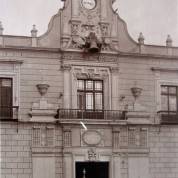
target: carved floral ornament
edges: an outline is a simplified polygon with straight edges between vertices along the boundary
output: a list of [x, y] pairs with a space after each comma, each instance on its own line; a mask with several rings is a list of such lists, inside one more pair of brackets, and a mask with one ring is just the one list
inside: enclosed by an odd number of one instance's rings
[[80, 79], [104, 79], [108, 77], [109, 75], [109, 70], [106, 68], [102, 68], [86, 67], [74, 67], [73, 70], [73, 74], [75, 78]]
[[[79, 61], [79, 60], [83, 62], [84, 61], [93, 61], [102, 63], [107, 62], [112, 62], [117, 64], [118, 66], [118, 62], [119, 60], [118, 55], [102, 54], [98, 54], [86, 55], [82, 53], [73, 53], [75, 52], [71, 53], [67, 52], [68, 53], [64, 53], [61, 57], [61, 59], [62, 61], [67, 60], [69, 60], [67, 61], [72, 60]], [[62, 66], [67, 64], [63, 64], [63, 61], [61, 65]]]
[[97, 160], [97, 156], [96, 149], [94, 148], [90, 148], [88, 151], [88, 157], [89, 161], [96, 161]]
[[[84, 49], [86, 53], [87, 46], [91, 44], [90, 43], [96, 42], [96, 45], [94, 46], [97, 46], [99, 50], [98, 51], [102, 50], [103, 51], [116, 51], [116, 50], [115, 46], [110, 43], [112, 43], [109, 35], [110, 29], [110, 24], [106, 22], [105, 22], [91, 23], [90, 21], [86, 23], [82, 23], [81, 21], [73, 20], [71, 20], [71, 35], [72, 35], [71, 39], [66, 47], [68, 48], [77, 49]], [[92, 15], [88, 15], [89, 19], [95, 18], [94, 19], [96, 20], [97, 15], [94, 15], [92, 18]], [[91, 41], [91, 36], [95, 37]]]
[[119, 68], [118, 66], [104, 67], [100, 67], [84, 66], [73, 66], [69, 64], [64, 64], [60, 67], [65, 71], [69, 71], [69, 72], [71, 71], [74, 77], [78, 79], [100, 79], [104, 80], [104, 79], [108, 78], [108, 77], [110, 73], [117, 74], [119, 72]]

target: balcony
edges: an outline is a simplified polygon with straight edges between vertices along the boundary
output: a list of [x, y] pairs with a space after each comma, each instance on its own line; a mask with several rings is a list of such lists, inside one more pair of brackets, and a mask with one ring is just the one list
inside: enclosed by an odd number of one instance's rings
[[17, 121], [18, 119], [18, 113], [19, 107], [17, 106], [11, 106], [13, 107], [5, 106], [0, 106], [0, 121]]
[[58, 109], [58, 113], [56, 117], [56, 118], [61, 119], [85, 119], [102, 120], [126, 120], [126, 111], [112, 110], [89, 110], [71, 109]]
[[172, 111], [159, 111], [158, 113], [160, 116], [160, 123], [163, 124], [169, 125], [170, 124], [178, 124], [178, 112]]

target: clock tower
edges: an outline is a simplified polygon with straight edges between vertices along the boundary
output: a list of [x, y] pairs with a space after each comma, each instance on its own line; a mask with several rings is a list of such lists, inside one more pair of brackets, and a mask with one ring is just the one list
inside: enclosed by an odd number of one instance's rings
[[95, 40], [97, 48], [101, 48], [98, 50], [105, 52], [114, 52], [118, 50], [119, 44], [118, 36], [117, 31], [117, 14], [113, 10], [112, 5], [114, 0], [66, 0], [64, 3], [64, 7], [62, 15], [62, 23], [63, 23], [61, 31], [61, 46], [63, 50], [85, 50], [86, 40], [92, 36], [93, 40]]

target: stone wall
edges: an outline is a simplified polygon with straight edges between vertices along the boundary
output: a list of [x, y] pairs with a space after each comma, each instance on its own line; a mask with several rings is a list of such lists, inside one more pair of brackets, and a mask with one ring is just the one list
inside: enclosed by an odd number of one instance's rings
[[171, 126], [167, 125], [169, 126], [165, 126], [151, 127], [150, 130], [149, 136], [150, 142], [150, 170], [151, 178], [177, 178], [178, 176], [178, 126]]
[[20, 124], [11, 122], [8, 122], [4, 123], [0, 123], [1, 125], [0, 131], [1, 139], [1, 177], [4, 178], [31, 178], [32, 174], [32, 168], [31, 147], [31, 124]]
[[[1, 178], [31, 178], [34, 176], [34, 172], [33, 165], [39, 164], [34, 161], [34, 158], [47, 158], [47, 164], [50, 157], [54, 163], [53, 169], [55, 170], [54, 175], [58, 178], [62, 178], [62, 156], [61, 152], [62, 138], [60, 126], [55, 125], [55, 134], [53, 138], [54, 140], [54, 145], [52, 145], [52, 149], [51, 154], [52, 156], [50, 156], [49, 151], [50, 147], [44, 146], [35, 147], [32, 142], [33, 142], [33, 130], [34, 124], [30, 123], [3, 122], [0, 122], [0, 142], [1, 152], [0, 156], [1, 156], [0, 168]], [[35, 167], [40, 170], [41, 165], [39, 165]], [[50, 164], [46, 171], [50, 171]]]
[[60, 92], [63, 93], [63, 75], [60, 69], [60, 56], [59, 54], [51, 53], [38, 53], [40, 52], [28, 53], [29, 52], [25, 53], [22, 59], [24, 60], [23, 64], [21, 65], [20, 86], [20, 110], [21, 118], [25, 120], [28, 120], [29, 118], [28, 114], [32, 107], [32, 104], [40, 99], [40, 95], [37, 89], [36, 85], [38, 84], [45, 83], [49, 85], [50, 86], [48, 90], [47, 95], [45, 96], [49, 103], [55, 104], [55, 108], [57, 108], [62, 104], [62, 100], [60, 100], [59, 95], [60, 97]]

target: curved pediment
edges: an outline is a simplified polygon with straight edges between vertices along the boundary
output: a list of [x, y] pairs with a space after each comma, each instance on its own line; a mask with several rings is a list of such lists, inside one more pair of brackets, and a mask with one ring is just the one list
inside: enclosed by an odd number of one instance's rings
[[124, 22], [112, 8], [113, 0], [66, 0], [64, 4], [64, 8], [58, 12], [58, 14], [54, 16], [51, 20], [47, 33], [46, 33], [38, 39], [38, 43], [40, 47], [58, 47], [64, 50], [69, 50], [80, 51], [84, 50], [84, 46], [89, 38], [90, 33], [94, 33], [96, 37], [96, 45], [101, 44], [101, 51], [106, 52], [115, 53], [119, 51], [128, 52], [139, 52], [137, 43], [129, 36], [125, 22]]

